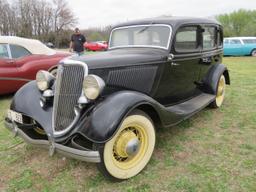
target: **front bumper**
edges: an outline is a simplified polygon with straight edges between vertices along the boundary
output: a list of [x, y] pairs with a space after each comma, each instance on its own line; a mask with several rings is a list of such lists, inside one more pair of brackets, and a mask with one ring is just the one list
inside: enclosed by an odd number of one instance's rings
[[5, 121], [5, 127], [15, 134], [14, 135], [14, 136], [18, 136], [20, 137], [26, 142], [35, 146], [49, 149], [49, 153], [51, 156], [56, 152], [63, 155], [64, 156], [73, 158], [79, 160], [89, 162], [99, 163], [100, 161], [100, 156], [98, 151], [85, 150], [81, 150], [62, 145], [62, 144], [57, 143], [47, 140], [42, 140], [34, 139], [28, 136], [24, 131], [19, 128], [15, 122], [12, 122], [7, 119]]

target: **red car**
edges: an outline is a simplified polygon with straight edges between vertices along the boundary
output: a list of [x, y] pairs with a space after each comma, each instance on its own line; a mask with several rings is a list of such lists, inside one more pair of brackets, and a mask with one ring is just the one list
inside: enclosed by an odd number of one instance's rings
[[108, 43], [105, 41], [97, 41], [95, 42], [85, 42], [84, 45], [85, 49], [89, 51], [106, 51], [108, 48]]
[[61, 59], [70, 55], [69, 53], [59, 53], [54, 50], [49, 48], [39, 41], [16, 37], [4, 36], [0, 36], [0, 95], [5, 94], [16, 92], [19, 88], [29, 81], [34, 80], [39, 69], [40, 70], [47, 70], [53, 73], [57, 73], [56, 72], [57, 65]]

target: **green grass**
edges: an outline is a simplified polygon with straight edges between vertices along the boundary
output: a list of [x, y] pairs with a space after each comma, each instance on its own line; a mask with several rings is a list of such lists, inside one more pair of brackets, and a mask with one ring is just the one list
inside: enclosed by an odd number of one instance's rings
[[179, 125], [171, 128], [158, 131], [156, 148], [152, 158], [145, 170], [137, 176], [129, 180], [119, 183], [113, 183], [105, 179], [97, 170], [94, 164], [81, 162], [64, 158], [58, 155], [49, 158], [47, 150], [38, 149], [25, 144], [19, 138], [13, 138], [11, 134], [3, 127], [3, 121], [6, 110], [10, 103], [11, 96], [0, 97], [0, 191], [92, 191], [118, 191], [133, 192], [166, 191], [191, 192], [198, 191], [213, 192], [256, 191], [256, 84], [256, 58], [248, 57], [230, 57], [224, 59], [224, 63], [229, 67], [232, 85], [227, 90], [226, 99], [222, 108], [216, 110], [206, 109], [196, 115], [190, 119], [183, 122]]

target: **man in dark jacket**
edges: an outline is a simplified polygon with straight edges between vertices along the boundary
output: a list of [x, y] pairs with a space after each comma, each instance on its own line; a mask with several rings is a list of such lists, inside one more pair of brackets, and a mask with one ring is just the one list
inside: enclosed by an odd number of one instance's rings
[[70, 48], [70, 52], [74, 51], [76, 54], [81, 55], [84, 53], [84, 46], [83, 46], [86, 41], [86, 40], [85, 36], [81, 34], [79, 29], [77, 28], [76, 27], [75, 32], [71, 37]]

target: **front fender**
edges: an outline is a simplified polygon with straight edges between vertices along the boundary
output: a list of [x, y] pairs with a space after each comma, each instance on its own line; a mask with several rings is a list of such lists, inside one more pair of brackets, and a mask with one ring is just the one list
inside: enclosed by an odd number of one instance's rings
[[31, 81], [23, 86], [22, 88], [17, 91], [13, 98], [10, 109], [21, 113], [32, 118], [36, 121], [45, 129], [47, 133], [51, 133], [52, 131], [52, 107], [50, 106], [44, 109], [41, 107], [39, 101], [40, 101], [41, 93], [38, 89], [36, 83], [36, 81]]
[[80, 127], [79, 132], [91, 141], [99, 143], [103, 143], [110, 139], [114, 135], [123, 119], [134, 109], [141, 105], [145, 104], [150, 105], [158, 112], [160, 112], [162, 107], [154, 100], [150, 97], [144, 94], [138, 92], [132, 91], [122, 91], [113, 94], [109, 96], [95, 107], [89, 116], [83, 119], [78, 126]]

